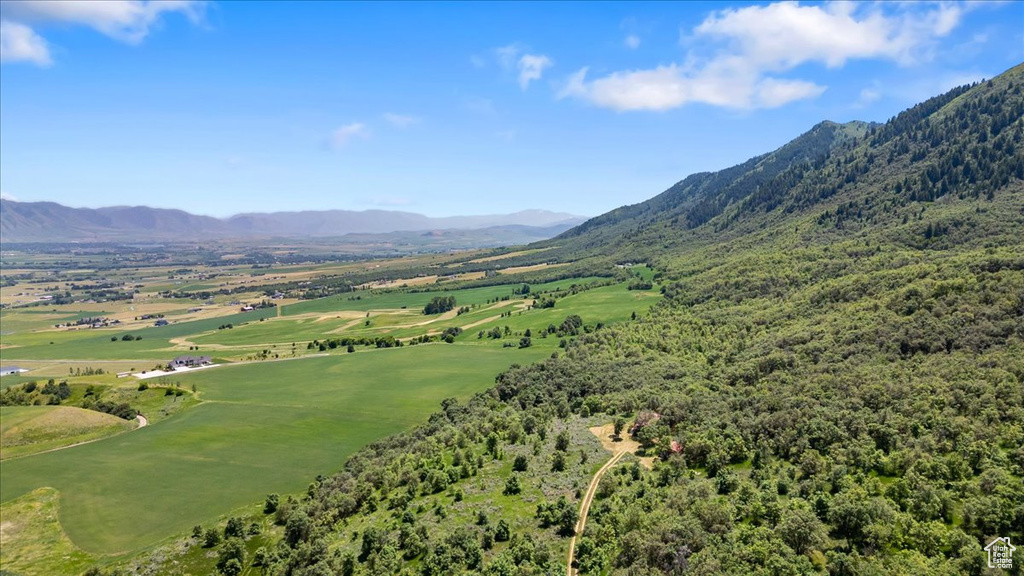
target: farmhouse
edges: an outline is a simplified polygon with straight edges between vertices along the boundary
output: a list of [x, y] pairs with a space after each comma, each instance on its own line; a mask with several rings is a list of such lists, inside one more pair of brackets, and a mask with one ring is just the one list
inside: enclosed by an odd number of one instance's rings
[[186, 355], [184, 356], [180, 356], [171, 361], [167, 366], [169, 370], [175, 370], [179, 368], [192, 368], [210, 364], [212, 361], [211, 357], [207, 356], [194, 356]]
[[0, 368], [0, 376], [4, 376], [12, 374], [16, 374], [24, 372], [28, 372], [28, 370], [21, 368], [17, 366], [9, 366]]

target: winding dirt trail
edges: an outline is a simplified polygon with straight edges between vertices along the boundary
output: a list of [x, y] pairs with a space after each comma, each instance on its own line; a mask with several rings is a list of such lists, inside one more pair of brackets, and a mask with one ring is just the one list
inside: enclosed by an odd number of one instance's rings
[[610, 469], [626, 454], [631, 452], [624, 447], [619, 450], [596, 472], [589, 485], [586, 493], [581, 503], [579, 519], [575, 528], [575, 534], [570, 541], [569, 551], [567, 561], [567, 576], [576, 576], [577, 572], [573, 567], [574, 554], [577, 537], [582, 534], [585, 527], [588, 512], [600, 481], [604, 474]]

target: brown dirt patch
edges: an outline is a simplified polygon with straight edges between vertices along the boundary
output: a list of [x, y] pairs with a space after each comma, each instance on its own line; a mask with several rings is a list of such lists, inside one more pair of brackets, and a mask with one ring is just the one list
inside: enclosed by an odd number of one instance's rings
[[[601, 442], [603, 447], [610, 452], [615, 453], [625, 450], [635, 455], [640, 448], [640, 444], [624, 433], [620, 439], [614, 438], [614, 424], [610, 423], [602, 426], [589, 427], [589, 431], [597, 437]], [[637, 457], [640, 462], [645, 468], [649, 469], [653, 468], [654, 457], [650, 456]]]

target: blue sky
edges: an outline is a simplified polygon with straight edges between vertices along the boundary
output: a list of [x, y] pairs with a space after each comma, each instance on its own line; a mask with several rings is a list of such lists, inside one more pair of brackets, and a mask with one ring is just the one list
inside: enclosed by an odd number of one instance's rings
[[781, 145], [822, 120], [885, 120], [911, 105], [954, 86], [998, 74], [1024, 60], [1024, 3], [539, 3], [462, 3], [22, 2], [6, 0], [0, 6], [0, 193], [22, 201], [50, 200], [74, 206], [145, 204], [219, 216], [245, 211], [400, 209], [435, 216], [510, 212], [533, 207], [591, 216], [651, 197], [691, 173], [724, 168]]

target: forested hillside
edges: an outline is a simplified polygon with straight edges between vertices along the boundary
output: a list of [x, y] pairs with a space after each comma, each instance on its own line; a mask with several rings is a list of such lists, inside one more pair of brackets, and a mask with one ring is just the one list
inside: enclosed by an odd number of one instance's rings
[[649, 471], [630, 456], [602, 480], [574, 556], [580, 574], [982, 574], [985, 570], [984, 544], [998, 535], [1024, 541], [1024, 66], [999, 77], [938, 96], [881, 125], [824, 123], [779, 150], [723, 172], [693, 175], [648, 202], [615, 210], [537, 247], [548, 249], [525, 258], [576, 260], [591, 266], [643, 261], [662, 271], [664, 302], [626, 324], [602, 327], [580, 324], [562, 352], [536, 365], [514, 368], [499, 377], [494, 388], [464, 404], [448, 401], [426, 426], [363, 449], [336, 476], [317, 478], [304, 496], [267, 507], [282, 528], [279, 546], [259, 552], [259, 565], [279, 574], [562, 574], [581, 496], [593, 472], [609, 457], [586, 428], [623, 419], [628, 427], [640, 418], [636, 437], [656, 459]]

